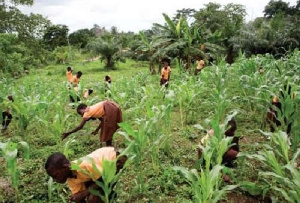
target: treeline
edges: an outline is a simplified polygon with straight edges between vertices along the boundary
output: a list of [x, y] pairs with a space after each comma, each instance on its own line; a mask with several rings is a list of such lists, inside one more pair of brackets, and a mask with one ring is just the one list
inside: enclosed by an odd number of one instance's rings
[[0, 75], [10, 74], [16, 76], [27, 72], [32, 68], [40, 67], [48, 63], [66, 63], [81, 57], [83, 52], [87, 57], [94, 57], [98, 56], [104, 61], [107, 68], [114, 68], [118, 61], [123, 61], [128, 57], [137, 60], [148, 60], [150, 69], [153, 74], [156, 72], [154, 66], [163, 58], [176, 58], [186, 69], [190, 68], [193, 61], [199, 57], [211, 62], [220, 58], [226, 58], [227, 63], [233, 63], [239, 52], [243, 52], [247, 56], [270, 53], [279, 58], [299, 47], [300, 39], [300, 0], [298, 0], [294, 7], [285, 2], [272, 0], [265, 6], [264, 17], [257, 18], [250, 22], [245, 22], [246, 11], [244, 5], [234, 4], [221, 5], [217, 3], [209, 3], [200, 9], [186, 9], [178, 10], [172, 18], [164, 13], [165, 24], [154, 23], [152, 28], [138, 33], [128, 32], [119, 32], [117, 27], [106, 28], [95, 25], [90, 29], [80, 29], [70, 34], [67, 25], [55, 25], [41, 15], [35, 14], [25, 15], [18, 9], [18, 5], [32, 5], [34, 0], [2, 0], [0, 4]]

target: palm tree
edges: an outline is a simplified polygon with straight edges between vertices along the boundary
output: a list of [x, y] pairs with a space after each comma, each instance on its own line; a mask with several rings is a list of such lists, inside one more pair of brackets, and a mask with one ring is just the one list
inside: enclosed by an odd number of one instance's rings
[[121, 40], [116, 36], [110, 34], [106, 34], [96, 39], [88, 44], [87, 45], [87, 49], [98, 55], [100, 54], [101, 56], [100, 60], [103, 61], [104, 59], [105, 63], [105, 67], [108, 68], [114, 68], [117, 61], [123, 61], [122, 44]]

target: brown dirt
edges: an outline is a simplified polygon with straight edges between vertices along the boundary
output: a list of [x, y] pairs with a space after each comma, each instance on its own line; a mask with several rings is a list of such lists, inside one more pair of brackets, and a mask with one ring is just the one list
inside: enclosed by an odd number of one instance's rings
[[219, 203], [259, 203], [260, 201], [252, 197], [248, 196], [244, 194], [238, 193], [228, 193], [227, 198], [227, 200], [226, 201], [222, 201]]
[[0, 178], [0, 202], [13, 202], [17, 199], [15, 199], [15, 194], [14, 190], [11, 185], [10, 182], [9, 182], [5, 179], [1, 177]]

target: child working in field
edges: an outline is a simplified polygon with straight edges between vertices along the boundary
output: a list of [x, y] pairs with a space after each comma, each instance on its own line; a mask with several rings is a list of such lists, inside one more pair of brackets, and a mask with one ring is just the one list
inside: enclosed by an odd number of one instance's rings
[[11, 109], [9, 107], [9, 103], [14, 101], [12, 96], [10, 95], [7, 96], [7, 101], [8, 101], [6, 105], [7, 106], [5, 110], [2, 113], [2, 130], [6, 130], [10, 123], [13, 117], [11, 111]]
[[201, 59], [197, 61], [197, 66], [195, 71], [195, 75], [196, 75], [201, 72], [202, 69], [204, 68], [205, 64], [204, 60]]
[[[98, 191], [102, 195], [104, 195], [104, 191], [95, 183], [95, 179], [102, 183], [103, 183], [103, 179], [101, 178], [102, 166], [104, 160], [108, 160], [113, 161], [117, 159], [116, 164], [117, 169], [116, 173], [118, 173], [123, 167], [127, 159], [127, 156], [121, 156], [117, 158], [119, 154], [114, 147], [104, 147], [99, 149], [98, 149], [90, 154], [77, 160], [70, 162], [63, 154], [58, 152], [53, 154], [49, 156], [46, 162], [45, 167], [47, 174], [52, 177], [55, 182], [63, 184], [63, 183], [67, 182], [69, 188], [72, 194], [70, 198], [71, 201], [80, 202], [99, 203], [103, 202], [100, 197], [91, 194], [89, 189], [93, 189]], [[115, 192], [112, 190], [109, 196], [111, 199]], [[78, 170], [72, 170], [72, 166], [78, 167]], [[96, 171], [93, 165], [98, 169]]]
[[119, 127], [118, 124], [122, 122], [122, 112], [120, 108], [115, 102], [108, 100], [106, 100], [98, 103], [92, 106], [88, 106], [85, 104], [80, 104], [77, 108], [77, 113], [82, 116], [82, 120], [78, 127], [68, 132], [62, 134], [62, 139], [64, 139], [71, 134], [78, 131], [78, 130], [82, 129], [86, 122], [92, 119], [98, 119], [101, 121], [99, 125], [96, 129], [92, 134], [96, 135], [101, 127], [100, 136], [100, 142], [106, 142], [106, 146], [112, 146], [112, 143], [113, 135]]
[[166, 87], [168, 87], [169, 81], [170, 81], [171, 69], [169, 65], [169, 61], [167, 60], [163, 60], [163, 68], [161, 70], [161, 76], [160, 83], [161, 87], [163, 85]]
[[93, 90], [91, 89], [85, 89], [83, 93], [83, 96], [86, 100], [93, 92]]
[[[228, 130], [226, 130], [225, 135], [227, 137], [233, 137], [232, 142], [233, 146], [232, 146], [227, 150], [223, 156], [222, 163], [223, 164], [224, 164], [228, 167], [234, 166], [233, 165], [233, 161], [236, 159], [239, 152], [239, 143], [238, 145], [239, 139], [240, 138], [235, 136], [235, 132], [237, 128], [236, 121], [233, 119], [232, 119], [228, 122], [228, 126], [230, 126]], [[209, 138], [214, 135], [214, 131], [212, 130], [210, 130], [205, 137], [201, 139], [201, 144], [204, 145], [208, 142]], [[198, 152], [198, 158], [199, 160], [202, 156], [202, 151], [199, 147]]]
[[[284, 85], [284, 89], [280, 91], [280, 97], [274, 96], [272, 100], [272, 107], [270, 107], [266, 117], [267, 123], [269, 124], [271, 132], [275, 132], [275, 128], [281, 126], [282, 124], [279, 117], [283, 117], [283, 121], [285, 124], [287, 128], [286, 127], [286, 132], [288, 135], [291, 131], [292, 127], [292, 120], [288, 120], [287, 116], [291, 118], [295, 112], [296, 105], [289, 99], [295, 100], [296, 94], [291, 92], [291, 86], [289, 85]], [[290, 103], [290, 101], [294, 109], [290, 114], [291, 115], [283, 115], [282, 106], [281, 100], [287, 102], [285, 103]]]
[[76, 101], [80, 101], [80, 99], [78, 95], [78, 90], [79, 92], [78, 86], [80, 82], [80, 79], [82, 75], [82, 72], [80, 71], [79, 70], [75, 76], [73, 76], [72, 81], [71, 83], [74, 89], [76, 95], [74, 95], [70, 94], [70, 100], [73, 104], [75, 101], [74, 97], [78, 100]]
[[111, 83], [111, 77], [108, 75], [106, 75], [104, 80], [105, 84], [105, 93], [110, 89]]
[[72, 83], [73, 81], [72, 68], [71, 67], [67, 67], [66, 75], [68, 82]]

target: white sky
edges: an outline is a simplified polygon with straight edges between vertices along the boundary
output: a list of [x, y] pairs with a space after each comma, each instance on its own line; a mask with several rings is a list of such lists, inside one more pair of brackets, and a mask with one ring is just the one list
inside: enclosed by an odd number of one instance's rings
[[[92, 28], [94, 24], [98, 24], [101, 27], [105, 27], [108, 29], [113, 26], [117, 27], [119, 31], [130, 31], [137, 32], [144, 29], [150, 29], [153, 23], [164, 23], [162, 13], [166, 13], [172, 18], [178, 9], [191, 8], [198, 10], [204, 7], [204, 4], [211, 2], [216, 2], [222, 5], [230, 3], [241, 4], [246, 6], [246, 10], [248, 14], [246, 18], [247, 21], [255, 19], [257, 17], [263, 16], [263, 10], [270, 0], [221, 0], [217, 1], [213, 0], [152, 0], [148, 1], [136, 0], [59, 0], [35, 0], [33, 7], [18, 7], [24, 12], [28, 14], [31, 12], [41, 14], [55, 24], [63, 24], [68, 26], [70, 30], [70, 33], [79, 29], [88, 28]], [[284, 0], [282, 1], [289, 2], [290, 7], [296, 4], [296, 0]]]

